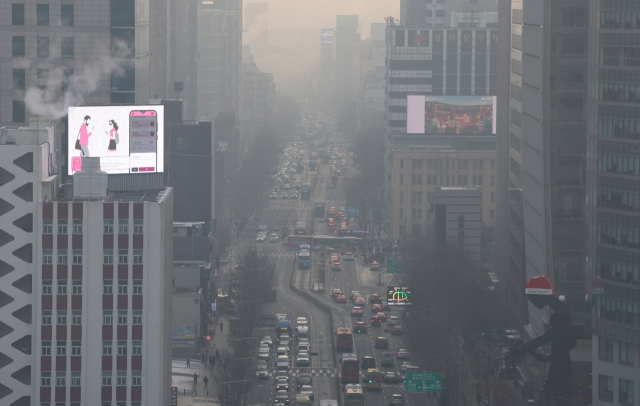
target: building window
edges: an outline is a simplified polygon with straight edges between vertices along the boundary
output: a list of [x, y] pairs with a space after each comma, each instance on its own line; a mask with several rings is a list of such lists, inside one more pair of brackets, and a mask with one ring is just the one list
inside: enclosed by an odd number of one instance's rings
[[[111, 386], [112, 371], [102, 371], [102, 386]], [[110, 406], [111, 403], [112, 402], [108, 402]]]
[[122, 295], [128, 294], [127, 293], [128, 280], [119, 280], [118, 283], [118, 293]]
[[66, 325], [67, 323], [67, 312], [62, 310], [58, 310], [57, 313], [57, 324], [60, 325]]
[[57, 263], [60, 264], [67, 264], [68, 262], [67, 254], [67, 250], [58, 250], [58, 256]]
[[494, 211], [493, 209], [491, 210], [490, 219], [493, 220], [494, 220]]
[[619, 360], [620, 364], [630, 366], [634, 366], [634, 345], [625, 342], [619, 341]]
[[119, 341], [117, 342], [118, 346], [118, 355], [127, 355], [127, 341]]
[[65, 59], [70, 59], [74, 58], [74, 38], [72, 37], [64, 37], [62, 38], [61, 47], [61, 57]]
[[83, 226], [83, 221], [81, 220], [73, 220], [73, 234], [82, 234]]
[[52, 319], [52, 312], [50, 311], [43, 311], [42, 314], [42, 325], [51, 325]]
[[56, 386], [66, 386], [66, 372], [56, 372]]
[[403, 185], [404, 183], [404, 175], [401, 174], [400, 176], [400, 180], [399, 178], [400, 185]]
[[142, 311], [133, 311], [132, 320], [132, 324], [135, 325], [141, 325], [142, 323]]
[[16, 3], [12, 4], [12, 25], [25, 25], [25, 21], [24, 16], [25, 15], [24, 8], [24, 4], [14, 4]]
[[113, 319], [112, 310], [103, 310], [103, 325], [109, 325], [113, 324]]
[[127, 264], [128, 262], [128, 250], [124, 249], [126, 250], [119, 250], [119, 264]]
[[494, 192], [491, 192], [491, 203], [494, 203]]
[[82, 280], [73, 280], [72, 285], [73, 283], [73, 289], [72, 293], [75, 295], [81, 295], [82, 293]]
[[112, 355], [112, 341], [103, 341], [102, 355]]
[[113, 264], [113, 250], [109, 249], [105, 249], [104, 251], [103, 249], [103, 260], [104, 264]]
[[119, 234], [127, 234], [128, 232], [128, 220], [124, 219], [120, 219], [122, 220], [119, 220]]
[[613, 402], [613, 376], [599, 375], [599, 400], [607, 402]]
[[50, 356], [51, 354], [51, 341], [43, 341], [42, 344], [42, 354], [40, 355], [46, 356]]
[[81, 372], [71, 372], [71, 386], [81, 386]]
[[420, 159], [412, 159], [412, 169], [422, 169], [422, 160]]
[[611, 339], [600, 336], [598, 339], [598, 356], [600, 361], [613, 362], [613, 340]]
[[113, 220], [111, 219], [105, 219], [104, 222], [104, 234], [113, 234]]
[[41, 386], [46, 387], [52, 386], [51, 385], [51, 373], [49, 372], [41, 372]]
[[53, 220], [43, 220], [43, 234], [52, 234], [52, 228]]
[[69, 5], [63, 4], [61, 7], [61, 22], [62, 26], [74, 26], [74, 7], [73, 5]]
[[404, 167], [404, 159], [400, 159], [400, 169], [403, 169]]
[[405, 226], [404, 225], [400, 225], [399, 228], [399, 235], [402, 236], [404, 235]]
[[49, 79], [49, 69], [37, 69], [37, 87], [41, 90], [46, 90]]
[[[117, 386], [125, 386], [127, 385], [126, 380], [126, 371], [117, 371]], [[126, 356], [126, 351], [125, 354]]]
[[56, 345], [57, 349], [57, 355], [61, 356], [65, 356], [66, 354], [66, 341], [57, 341]]
[[141, 386], [141, 371], [132, 371], [132, 386]]
[[75, 356], [80, 356], [81, 354], [81, 341], [72, 341], [72, 355]]
[[113, 280], [103, 280], [103, 294], [107, 295], [111, 295], [113, 293], [112, 289], [113, 285]]
[[25, 57], [25, 37], [23, 36], [13, 36], [12, 39], [12, 56], [15, 57]]
[[[24, 90], [26, 86], [25, 71], [24, 69], [14, 69], [13, 72], [13, 90]], [[50, 220], [45, 220], [42, 222], [47, 221], [52, 221]], [[49, 233], [44, 233], [47, 234], [51, 234], [51, 232], [47, 232]]]
[[82, 311], [78, 310], [74, 310], [73, 312], [72, 310], [72, 324], [75, 325], [81, 325], [82, 323]]
[[142, 255], [143, 251], [141, 250], [133, 250], [133, 258], [134, 264], [142, 264]]
[[82, 264], [82, 250], [73, 250], [73, 264]]
[[127, 311], [125, 310], [123, 311], [118, 311], [118, 324], [121, 325], [126, 325], [127, 323]]
[[67, 234], [67, 220], [58, 220], [58, 234]]
[[37, 25], [40, 26], [48, 26], [49, 24], [49, 5], [47, 4], [37, 4]]
[[412, 175], [412, 185], [421, 185], [422, 183], [422, 175]]
[[133, 280], [133, 294], [139, 295], [142, 294], [142, 280]]
[[57, 293], [60, 295], [66, 295], [67, 293], [67, 280], [57, 280]]
[[143, 220], [134, 220], [134, 234], [142, 234], [143, 232]]
[[142, 349], [141, 351], [142, 345], [142, 341], [133, 341], [132, 344], [132, 354], [135, 355], [142, 355]]
[[14, 122], [18, 122], [22, 123], [26, 122], [25, 103], [24, 101], [14, 101], [12, 102], [13, 108], [13, 113], [12, 117]]
[[43, 255], [42, 260], [43, 264], [52, 264], [52, 250], [43, 250]]
[[37, 58], [49, 58], [49, 37], [37, 37]]

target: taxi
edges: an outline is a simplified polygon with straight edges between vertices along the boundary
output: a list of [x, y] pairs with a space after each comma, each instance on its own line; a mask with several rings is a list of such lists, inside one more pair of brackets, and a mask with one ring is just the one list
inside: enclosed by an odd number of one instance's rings
[[370, 267], [370, 270], [373, 271], [379, 271], [380, 269], [379, 263], [377, 261], [373, 261]]

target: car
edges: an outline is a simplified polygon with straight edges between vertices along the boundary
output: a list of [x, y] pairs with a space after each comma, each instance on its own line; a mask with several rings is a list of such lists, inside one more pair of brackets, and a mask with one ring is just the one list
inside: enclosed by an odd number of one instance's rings
[[269, 241], [272, 242], [277, 242], [278, 240], [278, 235], [276, 233], [272, 233], [269, 237]]
[[372, 328], [373, 327], [381, 327], [382, 323], [382, 321], [376, 317], [374, 316], [371, 321]]
[[347, 300], [345, 296], [343, 295], [339, 295], [341, 296], [337, 296], [335, 300], [336, 303], [347, 303]]
[[294, 186], [295, 189], [300, 189], [301, 185], [300, 183], [295, 183]]
[[376, 315], [377, 318], [381, 320], [381, 322], [382, 322], [386, 321], [387, 317], [385, 313], [383, 312], [378, 312]]
[[364, 356], [361, 361], [361, 370], [365, 371], [370, 368], [376, 368], [376, 362], [374, 357], [372, 356]]
[[288, 194], [284, 193], [282, 194], [281, 195], [281, 199], [287, 199], [289, 197]]
[[299, 389], [300, 394], [303, 395], [309, 396], [309, 397], [312, 401], [314, 398], [314, 391], [311, 385], [302, 385]]
[[330, 262], [338, 262], [339, 260], [339, 256], [336, 254], [332, 254], [330, 258]]
[[307, 352], [301, 352], [297, 355], [296, 360], [296, 365], [299, 366], [308, 366], [310, 362], [309, 356]]
[[266, 350], [268, 352], [270, 349], [269, 345], [266, 343], [260, 343], [259, 348], [259, 350]]
[[290, 198], [294, 199], [298, 199], [299, 197], [297, 193], [295, 192], [291, 193], [291, 194]]
[[404, 396], [401, 394], [394, 394], [391, 396], [390, 405], [391, 406], [404, 406], [405, 402], [404, 401]]
[[409, 371], [415, 371], [419, 368], [417, 366], [413, 365], [409, 362], [403, 362], [400, 369], [402, 373], [405, 373]]
[[268, 229], [267, 225], [260, 225], [259, 228], [259, 230], [262, 230], [266, 231]]
[[390, 312], [391, 310], [391, 306], [386, 303], [381, 303], [381, 311], [386, 312]]
[[332, 292], [332, 297], [335, 299], [338, 295], [342, 295], [343, 293], [341, 289], [333, 289]]
[[357, 321], [354, 329], [356, 333], [365, 333], [368, 331], [367, 326], [365, 322], [359, 321], [358, 323]]
[[403, 335], [404, 333], [404, 331], [401, 326], [397, 325], [399, 326], [394, 326], [390, 331], [392, 335]]
[[306, 326], [308, 325], [308, 321], [307, 321], [306, 317], [297, 317], [296, 321], [296, 325], [301, 326]]
[[270, 359], [270, 354], [267, 352], [260, 352], [257, 357], [259, 361], [260, 360], [263, 360], [268, 362]]
[[288, 382], [289, 380], [289, 372], [280, 370], [281, 371], [276, 371], [276, 373], [275, 377], [277, 380], [284, 379]]
[[286, 355], [284, 356], [288, 355], [289, 351], [289, 347], [287, 346], [279, 346], [276, 350], [276, 354], [277, 356]]
[[370, 270], [373, 271], [379, 271], [380, 269], [380, 267], [377, 261], [373, 261], [370, 267]]
[[394, 357], [392, 353], [388, 353], [386, 352], [382, 354], [382, 366], [393, 367], [394, 363]]
[[351, 291], [350, 296], [351, 300], [353, 301], [355, 298], [360, 296], [360, 293], [357, 291]]
[[398, 351], [397, 358], [398, 359], [403, 359], [407, 360], [410, 358], [409, 353], [407, 349], [401, 349]]
[[275, 193], [271, 193], [270, 195], [270, 199], [277, 199], [277, 193], [273, 192]]
[[255, 365], [256, 371], [262, 369], [268, 369], [268, 366], [267, 361], [263, 360], [257, 360], [256, 363], [256, 367]]
[[372, 294], [370, 297], [369, 302], [371, 304], [380, 304], [382, 303], [382, 299], [380, 295], [376, 294]]
[[289, 384], [287, 380], [283, 379], [279, 379], [277, 380], [276, 381], [276, 391], [282, 390], [287, 391], [289, 390]]
[[389, 372], [385, 372], [384, 377], [384, 382], [387, 383], [396, 383], [400, 382], [400, 378], [396, 372], [392, 371], [387, 371]]
[[257, 370], [255, 375], [257, 379], [259, 379], [264, 380], [269, 379], [269, 373], [267, 369], [260, 369], [258, 370]]
[[382, 305], [380, 304], [373, 304], [371, 309], [371, 313], [377, 313], [381, 311], [382, 307]]
[[301, 373], [298, 375], [297, 382], [297, 386], [299, 390], [303, 385], [309, 385], [312, 383], [312, 379], [310, 374], [308, 373]]
[[288, 190], [291, 189], [290, 184], [286, 183], [287, 184], [284, 184], [283, 188], [284, 190]]
[[275, 396], [276, 402], [278, 402], [288, 405], [290, 401], [288, 393], [288, 391], [280, 390], [281, 391], [277, 391]]
[[394, 327], [392, 326], [399, 325], [400, 323], [400, 321], [398, 317], [396, 316], [390, 316], [387, 323], [389, 327]]
[[342, 271], [342, 265], [338, 262], [334, 262], [332, 265], [332, 271]]
[[366, 304], [366, 300], [362, 297], [356, 297], [354, 300], [354, 304], [359, 305], [364, 305]]
[[261, 338], [261, 343], [265, 343], [269, 345], [270, 347], [273, 346], [273, 342], [270, 336], [265, 336]]
[[266, 237], [265, 235], [258, 235], [256, 239], [257, 242], [265, 242], [267, 238]]
[[375, 345], [375, 348], [382, 349], [388, 349], [389, 345], [389, 342], [387, 338], [385, 337], [377, 337]]
[[353, 253], [349, 252], [346, 252], [343, 260], [346, 261], [354, 261], [355, 259], [355, 257]]
[[358, 306], [354, 307], [353, 308], [351, 312], [351, 316], [354, 317], [362, 317], [363, 313], [363, 311], [361, 307], [356, 307]]
[[307, 354], [310, 350], [310, 345], [307, 343], [298, 343], [297, 347], [297, 351], [300, 353], [306, 352]]
[[277, 339], [279, 346], [283, 346], [282, 342], [283, 344], [284, 342], [287, 347], [290, 342], [291, 342], [291, 338], [288, 333], [287, 335], [285, 332], [285, 334], [281, 334]]

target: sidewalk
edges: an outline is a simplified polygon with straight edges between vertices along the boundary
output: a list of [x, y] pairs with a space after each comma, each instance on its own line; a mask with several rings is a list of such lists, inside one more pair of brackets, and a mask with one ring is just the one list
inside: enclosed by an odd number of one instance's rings
[[[217, 404], [217, 393], [211, 371], [207, 370], [208, 364], [208, 358], [209, 354], [214, 355], [217, 348], [222, 352], [228, 347], [229, 327], [228, 320], [226, 316], [222, 316], [221, 319], [223, 323], [223, 330], [221, 333], [218, 325], [214, 334], [210, 336], [209, 349], [205, 356], [206, 364], [199, 359], [191, 359], [189, 369], [187, 366], [186, 359], [172, 359], [172, 386], [178, 387], [178, 406], [198, 405], [209, 406], [205, 399], [216, 400], [213, 404]], [[197, 385], [193, 385], [193, 376], [195, 372], [198, 376]], [[208, 378], [208, 389], [206, 389], [203, 380], [206, 375]]]

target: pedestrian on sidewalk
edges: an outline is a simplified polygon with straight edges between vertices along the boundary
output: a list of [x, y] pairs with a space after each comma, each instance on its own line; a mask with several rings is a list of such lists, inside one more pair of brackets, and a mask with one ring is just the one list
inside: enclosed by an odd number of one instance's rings
[[211, 353], [208, 358], [209, 362], [209, 368], [212, 370], [215, 365], [215, 359]]
[[206, 349], [204, 346], [201, 350], [201, 360], [204, 364], [206, 361]]
[[215, 357], [218, 358], [220, 357], [220, 353], [218, 349], [216, 349], [215, 353]]
[[186, 360], [186, 364], [187, 368], [190, 368], [190, 357], [187, 357]]
[[221, 320], [219, 326], [220, 326], [220, 330], [222, 333], [223, 329], [223, 323]]
[[204, 388], [207, 389], [208, 387], [208, 378], [205, 374], [204, 380], [203, 378], [203, 382], [205, 386]]
[[198, 386], [197, 385], [198, 376], [196, 372], [195, 371], [193, 375], [194, 383], [193, 381], [194, 386]]

